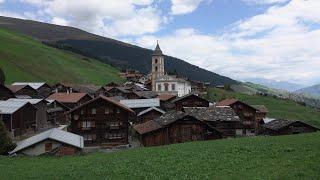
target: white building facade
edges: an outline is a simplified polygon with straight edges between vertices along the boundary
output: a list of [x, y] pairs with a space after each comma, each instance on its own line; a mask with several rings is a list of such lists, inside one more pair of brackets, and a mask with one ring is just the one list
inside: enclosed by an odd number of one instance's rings
[[156, 87], [156, 92], [159, 94], [171, 94], [176, 95], [179, 97], [186, 95], [191, 93], [191, 83], [183, 79], [172, 76], [165, 75], [157, 79], [156, 79], [155, 83]]

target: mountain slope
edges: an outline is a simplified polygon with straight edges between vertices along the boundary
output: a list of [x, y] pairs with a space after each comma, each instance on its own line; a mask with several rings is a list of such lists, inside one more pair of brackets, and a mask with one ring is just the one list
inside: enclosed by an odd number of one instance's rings
[[285, 81], [279, 81], [271, 80], [260, 78], [249, 78], [245, 80], [248, 82], [250, 82], [263, 85], [271, 88], [278, 89], [286, 90], [291, 92], [305, 87], [305, 86], [300, 84], [287, 82]]
[[6, 75], [6, 83], [8, 84], [17, 81], [43, 81], [51, 83], [59, 82], [63, 81], [67, 82], [103, 84], [110, 81], [119, 81], [123, 80], [118, 75], [118, 70], [110, 66], [95, 60], [53, 48], [44, 45], [40, 42], [29, 37], [8, 31], [9, 30], [0, 29], [0, 64]]
[[[145, 73], [149, 73], [151, 69], [151, 60], [152, 50], [145, 49], [140, 47], [128, 44], [115, 40], [91, 34], [75, 28], [54, 25], [32, 21], [9, 18], [4, 17], [0, 17], [0, 27], [5, 28], [26, 34], [42, 41], [50, 42], [53, 46], [69, 50], [77, 53], [95, 58], [105, 63], [114, 65], [121, 68], [131, 68]], [[205, 70], [174, 57], [166, 56], [165, 59], [165, 67], [167, 72], [176, 72], [180, 75], [188, 77], [191, 79], [196, 80], [209, 82], [213, 85], [230, 84], [237, 84], [238, 82], [227, 77], [221, 76], [212, 72]]]
[[315, 85], [301, 89], [300, 89], [294, 92], [299, 93], [307, 94], [315, 96], [320, 96], [320, 84], [316, 85]]
[[258, 137], [239, 138], [185, 143], [158, 147], [144, 148], [139, 148], [109, 153], [104, 152], [96, 153], [80, 156], [60, 157], [56, 158], [52, 157], [18, 157], [14, 158], [10, 157], [0, 157], [0, 164], [2, 171], [0, 174], [0, 179], [100, 179], [291, 179], [320, 179], [320, 140], [320, 133], [312, 133], [310, 134], [304, 134], [287, 136], [267, 137], [262, 136]]

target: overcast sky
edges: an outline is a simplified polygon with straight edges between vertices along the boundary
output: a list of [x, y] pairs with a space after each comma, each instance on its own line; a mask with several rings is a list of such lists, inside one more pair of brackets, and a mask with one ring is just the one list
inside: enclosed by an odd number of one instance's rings
[[320, 0], [19, 0], [18, 0], [0, 0], [0, 15], [14, 17], [30, 19], [62, 25], [74, 26], [96, 34], [117, 39], [148, 48], [154, 48], [158, 39], [165, 54], [180, 58], [186, 61], [217, 73], [241, 80], [249, 78], [262, 78], [286, 81], [309, 85], [320, 83]]

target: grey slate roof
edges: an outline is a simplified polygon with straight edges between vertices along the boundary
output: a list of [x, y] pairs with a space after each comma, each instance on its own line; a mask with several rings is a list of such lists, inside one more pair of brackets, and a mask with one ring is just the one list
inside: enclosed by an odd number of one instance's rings
[[277, 131], [280, 130], [280, 129], [290, 125], [291, 124], [297, 122], [297, 121], [282, 119], [277, 119], [272, 121], [271, 121], [263, 125], [263, 127], [269, 129]]
[[32, 88], [37, 90], [38, 89], [47, 83], [43, 82], [16, 82], [11, 85], [28, 85], [32, 87]]
[[6, 101], [17, 102], [28, 102], [34, 105], [40, 103], [38, 102], [45, 101], [47, 103], [49, 102], [43, 99], [21, 99], [15, 98], [11, 98]]
[[137, 94], [140, 98], [141, 97], [148, 99], [157, 97], [158, 95], [156, 92], [152, 91], [137, 91], [133, 93]]
[[240, 121], [240, 119], [237, 115], [232, 108], [228, 107], [218, 107], [212, 106], [208, 108], [196, 108], [192, 107], [188, 108], [184, 108], [184, 111], [189, 115], [193, 116], [198, 119], [202, 121]]
[[17, 147], [12, 151], [9, 153], [12, 154], [16, 153], [26, 148], [48, 139], [54, 140], [59, 142], [64, 143], [71, 145], [75, 147], [82, 148], [84, 147], [83, 138], [84, 137], [68, 132], [55, 128], [49, 130], [36, 135], [26, 139], [17, 143]]
[[186, 116], [187, 116], [187, 114], [181, 111], [171, 111], [167, 112], [161, 116], [153, 120], [162, 126], [164, 126], [172, 123], [173, 122], [174, 122]]
[[140, 108], [155, 107], [159, 107], [160, 105], [160, 100], [158, 98], [154, 98], [152, 99], [132, 99], [120, 100], [120, 103], [125, 105], [126, 106], [130, 108]]
[[137, 116], [140, 116], [144, 114], [153, 110], [157, 111], [163, 114], [166, 112], [156, 107], [151, 107], [145, 110], [140, 112]]
[[[182, 100], [191, 96], [195, 96], [201, 99], [204, 99], [194, 94], [188, 94], [178, 98], [177, 98], [174, 100], [172, 101], [174, 103], [179, 101]], [[205, 100], [205, 99], [204, 100]], [[207, 100], [206, 101], [207, 101]]]
[[27, 104], [28, 104], [28, 102], [12, 101], [0, 101], [0, 114], [12, 114], [14, 113]]

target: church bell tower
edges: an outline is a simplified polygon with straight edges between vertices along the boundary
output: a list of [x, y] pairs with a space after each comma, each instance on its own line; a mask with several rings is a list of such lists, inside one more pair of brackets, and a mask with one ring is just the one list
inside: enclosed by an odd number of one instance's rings
[[160, 78], [160, 77], [164, 76], [164, 57], [161, 50], [157, 40], [157, 45], [153, 53], [152, 58], [152, 75], [151, 79], [152, 83], [152, 91], [156, 91], [156, 82], [155, 84], [156, 79]]

